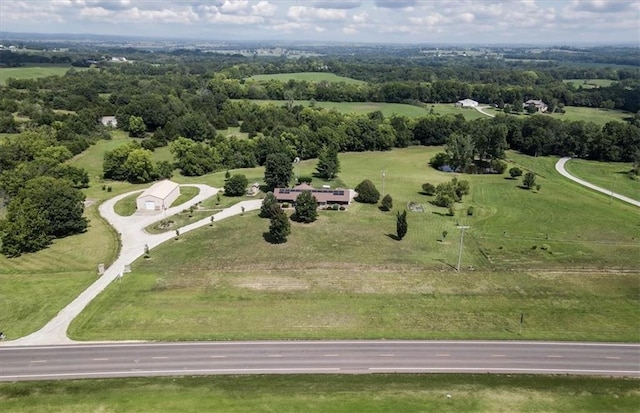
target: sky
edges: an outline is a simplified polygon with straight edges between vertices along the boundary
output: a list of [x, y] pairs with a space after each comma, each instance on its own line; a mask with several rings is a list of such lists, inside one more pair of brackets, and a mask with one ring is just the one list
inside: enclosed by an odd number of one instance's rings
[[0, 32], [77, 33], [214, 40], [276, 40], [330, 42], [383, 43], [534, 44], [633, 43], [640, 45], [640, 0], [192, 0], [0, 0]]

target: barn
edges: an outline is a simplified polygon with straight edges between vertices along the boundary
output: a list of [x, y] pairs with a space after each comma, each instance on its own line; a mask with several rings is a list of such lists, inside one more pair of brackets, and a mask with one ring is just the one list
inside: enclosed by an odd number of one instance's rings
[[180, 193], [179, 184], [176, 183], [169, 180], [164, 180], [154, 184], [139, 195], [136, 200], [137, 210], [140, 211], [161, 211], [170, 207], [173, 202], [179, 197]]

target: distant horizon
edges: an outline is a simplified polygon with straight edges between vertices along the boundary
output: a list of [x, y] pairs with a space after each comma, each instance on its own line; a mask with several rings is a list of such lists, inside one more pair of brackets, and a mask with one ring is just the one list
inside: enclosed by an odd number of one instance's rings
[[0, 27], [6, 32], [51, 35], [61, 34], [117, 36], [158, 39], [238, 42], [283, 42], [290, 41], [320, 43], [376, 44], [430, 44], [527, 45], [640, 44], [640, 0], [632, 0], [358, 0], [57, 0], [22, 1], [14, 0], [1, 0], [0, 5]]
[[[566, 42], [562, 43], [529, 43], [525, 42], [517, 43], [496, 43], [484, 42], [480, 43], [466, 42], [440, 42], [424, 43], [376, 42], [337, 40], [333, 41], [323, 40], [267, 39], [250, 39], [234, 40], [219, 38], [171, 37], [156, 35], [141, 35], [111, 34], [84, 32], [34, 32], [0, 31], [0, 43], [6, 39], [11, 39], [25, 41], [66, 41], [79, 40], [84, 37], [89, 38], [112, 40], [171, 42], [186, 44], [190, 44], [199, 42], [235, 44], [257, 44], [261, 43], [270, 45], [285, 44], [298, 46], [303, 45], [317, 46], [322, 45], [329, 45], [344, 46], [349, 45], [356, 46], [361, 45], [365, 46], [370, 45], [416, 47], [436, 47], [440, 46], [455, 47], [514, 47], [518, 48], [553, 47], [593, 47], [614, 46], [636, 48], [640, 48], [640, 44], [632, 41], [624, 42], [582, 42], [578, 41], [571, 43]], [[62, 38], [56, 40], [57, 36]]]

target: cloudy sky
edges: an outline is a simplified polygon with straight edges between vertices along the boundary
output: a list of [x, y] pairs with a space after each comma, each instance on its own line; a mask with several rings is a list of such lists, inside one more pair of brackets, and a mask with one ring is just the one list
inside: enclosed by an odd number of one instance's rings
[[131, 35], [218, 40], [285, 40], [408, 43], [550, 43], [554, 44], [587, 43], [640, 43], [640, 0], [343, 0], [86, 0], [0, 0], [0, 30], [12, 32], [77, 33]]

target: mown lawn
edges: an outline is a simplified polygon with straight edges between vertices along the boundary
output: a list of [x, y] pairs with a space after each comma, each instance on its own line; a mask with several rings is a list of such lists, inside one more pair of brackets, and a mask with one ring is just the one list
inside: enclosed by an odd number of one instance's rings
[[[71, 69], [71, 66], [61, 65], [45, 65], [41, 66], [28, 66], [13, 68], [0, 68], [0, 85], [5, 85], [8, 78], [21, 79], [33, 79], [56, 75], [61, 76], [65, 75], [67, 71]], [[86, 68], [73, 68], [76, 70], [89, 70]]]
[[562, 82], [572, 84], [577, 88], [581, 86], [586, 89], [588, 88], [603, 87], [607, 87], [611, 85], [615, 81], [608, 79], [566, 79]]
[[[395, 103], [365, 102], [315, 102], [314, 106], [329, 109], [334, 109], [344, 114], [355, 113], [360, 114], [365, 113], [369, 113], [380, 110], [385, 117], [390, 117], [394, 115], [401, 115], [413, 118], [422, 117], [428, 115], [433, 107], [433, 113], [442, 115], [449, 114], [462, 114], [468, 120], [480, 118], [486, 118], [486, 116], [473, 109], [468, 109], [456, 108], [454, 104], [426, 104], [422, 107], [407, 104]], [[266, 104], [285, 105], [287, 101], [269, 100], [250, 100], [257, 104]], [[294, 105], [310, 106], [309, 101], [301, 100], [295, 100]]]
[[[272, 246], [263, 239], [269, 222], [253, 213], [215, 223], [154, 249], [150, 259], [134, 262], [132, 275], [103, 293], [72, 325], [70, 334], [79, 339], [163, 339], [372, 338], [475, 338], [637, 341], [640, 337], [637, 327], [640, 274], [621, 271], [640, 268], [640, 231], [635, 208], [617, 203], [609, 206], [607, 199], [560, 177], [553, 168], [555, 158], [533, 158], [510, 152], [513, 163], [536, 172], [542, 186], [539, 192], [521, 189], [518, 182], [499, 176], [463, 176], [471, 182], [472, 191], [453, 217], [444, 216], [446, 210], [430, 205], [430, 198], [419, 193], [421, 182], [440, 183], [453, 176], [430, 169], [425, 163], [439, 149], [416, 147], [382, 153], [341, 154], [342, 171], [335, 185], [353, 186], [368, 177], [381, 189], [381, 170], [386, 170], [385, 191], [393, 196], [396, 211], [412, 200], [424, 206], [426, 213], [409, 212], [409, 231], [403, 242], [394, 241], [395, 219], [393, 213], [381, 213], [375, 206], [354, 204], [346, 211], [322, 211], [317, 222], [307, 225], [293, 223], [289, 243]], [[462, 258], [462, 274], [452, 271], [457, 262], [460, 233], [455, 224], [469, 225]], [[520, 312], [528, 315], [522, 337], [514, 333]], [[299, 163], [300, 174], [310, 174], [316, 161]], [[472, 204], [477, 212], [470, 218], [463, 212]], [[206, 177], [214, 184], [224, 174]]]
[[246, 80], [264, 81], [273, 80], [278, 80], [282, 82], [287, 82], [290, 80], [316, 82], [325, 81], [335, 83], [343, 82], [347, 84], [364, 84], [365, 82], [355, 79], [336, 75], [332, 73], [320, 72], [298, 72], [296, 73], [287, 73], [275, 74], [255, 75], [250, 77]]
[[115, 379], [36, 382], [0, 383], [0, 400], [4, 412], [85, 412], [89, 411], [120, 412], [190, 412], [213, 411], [236, 412], [320, 412], [324, 413], [355, 412], [545, 412], [635, 412], [640, 402], [637, 379], [547, 376], [448, 375], [277, 375], [273, 376], [231, 376]]
[[564, 114], [556, 113], [549, 115], [557, 119], [571, 121], [579, 121], [592, 122], [599, 125], [603, 125], [611, 121], [622, 121], [626, 118], [632, 116], [630, 113], [621, 110], [613, 109], [604, 109], [583, 107], [567, 106], [566, 105]]
[[136, 200], [140, 193], [135, 193], [124, 198], [117, 202], [114, 206], [114, 210], [118, 215], [123, 216], [131, 216], [136, 212], [137, 208]]
[[636, 200], [640, 200], [640, 178], [636, 179], [632, 179], [628, 174], [632, 168], [632, 163], [606, 162], [591, 161], [580, 159], [573, 159], [566, 164], [566, 169], [573, 175], [601, 187], [621, 194]]

